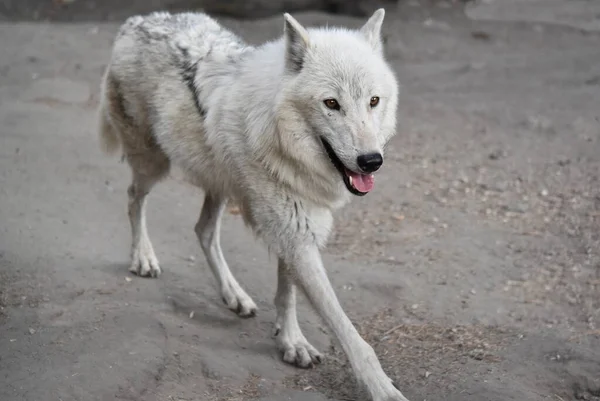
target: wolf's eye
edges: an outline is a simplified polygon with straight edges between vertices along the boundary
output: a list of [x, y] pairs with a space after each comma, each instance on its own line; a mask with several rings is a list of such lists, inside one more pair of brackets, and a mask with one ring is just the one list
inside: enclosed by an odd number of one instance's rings
[[379, 104], [380, 98], [375, 96], [370, 98], [370, 105], [373, 109], [375, 107]]
[[340, 110], [340, 106], [336, 99], [326, 99], [325, 101], [324, 99], [324, 104], [330, 109], [336, 110]]

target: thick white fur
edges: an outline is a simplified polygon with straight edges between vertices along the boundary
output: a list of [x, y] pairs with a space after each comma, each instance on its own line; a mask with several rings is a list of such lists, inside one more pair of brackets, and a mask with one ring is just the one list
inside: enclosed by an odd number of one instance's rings
[[[348, 356], [358, 380], [365, 386], [374, 401], [406, 400], [383, 371], [372, 348], [359, 335], [340, 306], [323, 266], [319, 249], [325, 245], [332, 223], [332, 211], [348, 202], [352, 196], [324, 150], [321, 138], [326, 140], [347, 168], [358, 172], [357, 155], [382, 151], [395, 132], [398, 86], [392, 71], [384, 59], [380, 33], [385, 11], [378, 9], [359, 31], [337, 28], [306, 29], [286, 13], [283, 37], [258, 47], [251, 47], [203, 13], [157, 13], [129, 18], [119, 30], [102, 84], [99, 131], [104, 149], [111, 153], [120, 148], [132, 171], [133, 179], [129, 191], [129, 215], [132, 232], [132, 271], [142, 276], [159, 276], [160, 268], [147, 232], [145, 217], [146, 195], [174, 164], [184, 170], [188, 179], [205, 190], [205, 202], [195, 230], [209, 265], [216, 278], [225, 304], [241, 316], [253, 316], [257, 307], [232, 275], [222, 254], [219, 236], [220, 222], [226, 202], [231, 199], [240, 206], [244, 220], [278, 258], [276, 341], [285, 361], [305, 368], [321, 361], [321, 354], [309, 344], [301, 331], [296, 317], [295, 292], [297, 284], [337, 337]], [[341, 110], [328, 109], [323, 100], [337, 98]], [[381, 98], [376, 108], [369, 105], [373, 95]]]

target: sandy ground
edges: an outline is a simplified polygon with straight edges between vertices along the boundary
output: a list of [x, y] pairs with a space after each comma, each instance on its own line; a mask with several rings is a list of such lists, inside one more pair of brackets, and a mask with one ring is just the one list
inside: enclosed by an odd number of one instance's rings
[[[471, 400], [475, 401], [600, 400], [600, 34], [590, 16], [600, 17], [600, 7], [586, 1], [550, 1], [542, 14], [515, 8], [516, 0], [501, 5], [489, 2], [467, 16], [452, 7], [406, 7], [388, 13], [385, 29], [389, 56], [403, 85], [399, 128], [373, 193], [354, 202], [337, 216], [337, 226], [324, 259], [344, 307], [380, 356], [386, 369], [412, 401]], [[1, 401], [100, 400], [281, 400], [308, 401], [365, 399], [355, 388], [342, 354], [317, 316], [302, 302], [299, 319], [307, 337], [328, 356], [326, 363], [307, 372], [283, 365], [271, 339], [275, 274], [274, 263], [233, 213], [225, 217], [222, 246], [234, 272], [261, 308], [256, 319], [240, 320], [223, 306], [192, 230], [202, 201], [202, 193], [174, 179], [154, 190], [149, 203], [149, 230], [165, 272], [159, 280], [141, 279], [127, 273], [129, 238], [125, 191], [130, 177], [125, 165], [100, 153], [94, 128], [98, 84], [117, 25], [112, 23], [56, 24], [6, 22], [0, 25], [0, 313], [0, 397]], [[249, 22], [224, 22], [255, 43], [280, 34], [281, 18]], [[308, 13], [297, 15], [302, 22], [359, 25], [360, 20]]]

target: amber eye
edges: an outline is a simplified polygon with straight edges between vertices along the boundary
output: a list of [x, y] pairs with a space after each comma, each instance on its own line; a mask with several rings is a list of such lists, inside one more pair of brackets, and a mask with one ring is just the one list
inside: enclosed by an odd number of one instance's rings
[[375, 107], [379, 104], [380, 98], [375, 96], [370, 98], [370, 105], [373, 109]]
[[336, 110], [340, 110], [340, 106], [336, 99], [326, 99], [325, 101], [324, 99], [324, 104], [330, 109]]

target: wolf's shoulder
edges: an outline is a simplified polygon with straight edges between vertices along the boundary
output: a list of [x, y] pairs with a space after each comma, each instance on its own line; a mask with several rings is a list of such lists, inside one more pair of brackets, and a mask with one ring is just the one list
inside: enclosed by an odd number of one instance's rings
[[200, 12], [171, 13], [163, 11], [129, 17], [120, 27], [117, 38], [125, 36], [134, 37], [143, 43], [151, 44], [153, 42], [171, 42], [183, 47], [191, 47], [201, 44], [211, 47], [248, 47], [242, 39], [224, 27], [207, 14]]
[[128, 35], [143, 34], [156, 39], [159, 39], [175, 35], [182, 32], [198, 30], [213, 31], [217, 32], [222, 29], [220, 25], [208, 15], [200, 12], [196, 13], [191, 12], [174, 14], [167, 12], [160, 11], [144, 15], [137, 15], [129, 17], [120, 27], [118, 35]]

